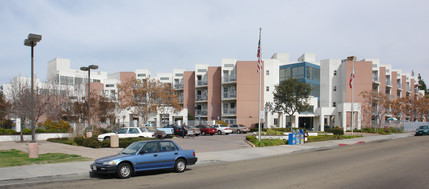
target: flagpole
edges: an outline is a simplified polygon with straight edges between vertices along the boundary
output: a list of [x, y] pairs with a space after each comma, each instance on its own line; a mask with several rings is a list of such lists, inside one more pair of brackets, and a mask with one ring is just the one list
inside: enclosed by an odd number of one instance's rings
[[[353, 108], [354, 103], [354, 81], [353, 81], [351, 86], [352, 88], [352, 93], [351, 108], [351, 135], [353, 135], [353, 121], [354, 115], [353, 117], [354, 113], [353, 115], [354, 107]], [[352, 76], [354, 80], [354, 59], [353, 57], [352, 64]]]
[[261, 32], [262, 28], [260, 26], [259, 37], [258, 55], [258, 60], [259, 84], [258, 91], [259, 89], [258, 98], [258, 132], [258, 140], [261, 141], [261, 124], [260, 120], [261, 110], [260, 106], [261, 102], [261, 72], [263, 71], [262, 68], [261, 51], [260, 47], [261, 37]]

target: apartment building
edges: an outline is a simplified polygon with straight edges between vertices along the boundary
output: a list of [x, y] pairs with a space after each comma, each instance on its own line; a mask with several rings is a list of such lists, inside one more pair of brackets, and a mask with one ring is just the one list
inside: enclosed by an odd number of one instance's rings
[[[289, 61], [289, 54], [283, 53], [275, 53], [270, 59], [263, 59], [263, 65], [261, 83], [262, 94], [260, 107], [263, 113], [262, 123], [268, 128], [287, 127], [297, 128], [302, 127], [309, 129], [322, 131], [326, 128], [338, 126], [347, 129], [351, 129], [352, 111], [354, 116], [353, 128], [362, 128], [362, 104], [364, 100], [360, 94], [363, 91], [377, 91], [387, 95], [391, 99], [413, 96], [424, 92], [417, 90], [417, 81], [414, 76], [397, 69], [393, 69], [391, 65], [380, 64], [380, 59], [367, 59], [357, 60], [354, 56], [346, 59], [328, 59], [317, 61], [314, 53], [306, 53], [299, 57], [297, 61]], [[102, 71], [91, 71], [91, 89], [93, 93], [103, 95], [113, 100], [118, 100], [118, 85], [130, 78], [135, 78], [142, 81], [153, 79], [170, 84], [176, 90], [180, 104], [184, 106], [182, 111], [178, 113], [163, 112], [149, 119], [149, 123], [158, 126], [162, 126], [168, 123], [182, 124], [188, 122], [188, 115], [192, 115], [200, 123], [212, 124], [218, 120], [222, 120], [229, 124], [242, 124], [249, 127], [255, 127], [258, 122], [258, 106], [259, 74], [256, 69], [257, 61], [242, 61], [232, 58], [223, 58], [220, 66], [212, 66], [205, 64], [195, 64], [195, 71], [187, 71], [183, 69], [173, 69], [173, 73], [159, 73], [154, 77], [148, 69], [138, 69], [134, 72], [121, 72], [109, 74]], [[270, 112], [266, 105], [273, 102], [273, 93], [276, 85], [291, 77], [312, 85], [312, 93], [309, 102], [311, 107], [308, 111], [295, 114], [291, 117], [274, 112]], [[75, 70], [70, 68], [70, 59], [56, 58], [48, 63], [48, 78], [62, 87], [66, 86], [75, 90], [73, 98], [81, 98], [86, 95], [87, 71]], [[117, 122], [123, 124], [131, 126], [138, 126], [140, 119], [129, 112], [125, 110], [119, 113]], [[353, 68], [354, 72], [354, 87], [350, 89], [350, 77]], [[394, 118], [388, 113], [380, 118], [382, 122]], [[404, 116], [396, 119], [408, 119]]]

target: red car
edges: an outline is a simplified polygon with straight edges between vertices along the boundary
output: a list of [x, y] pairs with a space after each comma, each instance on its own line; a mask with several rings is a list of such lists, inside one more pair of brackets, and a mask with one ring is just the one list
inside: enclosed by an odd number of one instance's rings
[[201, 135], [204, 135], [208, 134], [213, 135], [217, 133], [217, 129], [216, 128], [212, 128], [208, 126], [204, 125], [197, 125], [199, 126], [195, 126], [200, 129]]

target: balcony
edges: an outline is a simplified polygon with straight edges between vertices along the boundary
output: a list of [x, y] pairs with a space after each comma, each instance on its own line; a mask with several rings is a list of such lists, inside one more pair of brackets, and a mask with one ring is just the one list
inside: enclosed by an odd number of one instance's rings
[[230, 75], [228, 75], [223, 77], [223, 83], [236, 82], [236, 75], [234, 74]]
[[397, 83], [397, 88], [398, 90], [402, 90], [402, 84], [401, 83]]
[[223, 114], [224, 116], [229, 115], [235, 115], [236, 113], [236, 109], [234, 108], [224, 108], [223, 110]]
[[183, 100], [184, 100], [183, 96], [178, 96], [178, 99], [179, 103], [183, 104]]
[[198, 110], [197, 108], [196, 112], [196, 116], [207, 116], [207, 109], [200, 109]]
[[176, 84], [175, 86], [174, 84], [174, 89], [177, 90], [183, 89], [183, 84]]
[[236, 98], [236, 91], [231, 91], [229, 92], [224, 92], [222, 97], [224, 98], [222, 99]]
[[206, 95], [196, 95], [196, 101], [207, 101], [208, 100], [208, 96]]
[[392, 80], [386, 80], [386, 87], [392, 88], [391, 81]]
[[197, 86], [207, 86], [208, 85], [208, 81], [206, 80], [197, 80]]

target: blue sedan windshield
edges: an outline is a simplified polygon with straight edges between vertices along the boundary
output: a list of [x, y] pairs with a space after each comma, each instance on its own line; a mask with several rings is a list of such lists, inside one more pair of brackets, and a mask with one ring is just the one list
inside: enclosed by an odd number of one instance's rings
[[141, 148], [142, 147], [147, 143], [143, 142], [136, 142], [134, 143], [133, 143], [126, 148], [120, 153], [123, 154], [134, 154], [138, 152]]

